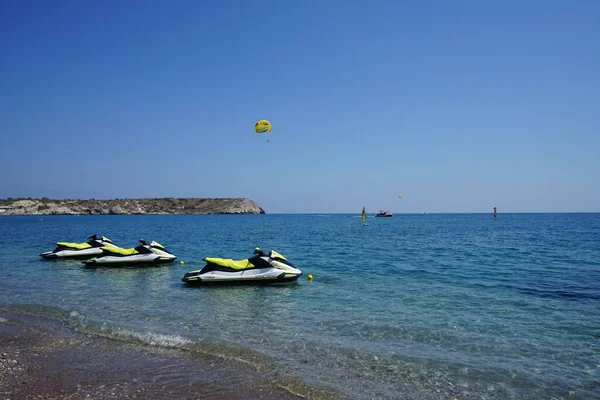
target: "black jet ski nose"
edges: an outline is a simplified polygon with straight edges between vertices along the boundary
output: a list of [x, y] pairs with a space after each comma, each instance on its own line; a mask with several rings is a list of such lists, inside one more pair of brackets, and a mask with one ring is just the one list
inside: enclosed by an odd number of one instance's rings
[[[183, 282], [188, 282], [191, 280], [197, 280], [198, 278], [198, 271], [192, 271], [185, 273], [183, 278], [180, 280]], [[192, 278], [194, 279], [189, 279]]]

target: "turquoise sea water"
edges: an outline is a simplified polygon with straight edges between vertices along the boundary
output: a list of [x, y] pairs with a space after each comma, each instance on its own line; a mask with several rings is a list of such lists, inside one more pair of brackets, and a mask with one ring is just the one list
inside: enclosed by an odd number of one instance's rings
[[[362, 226], [358, 215], [45, 216], [41, 222], [37, 217], [0, 217], [0, 310], [32, 313], [62, 319], [79, 331], [147, 345], [163, 346], [227, 356], [300, 378], [308, 384], [333, 388], [351, 398], [474, 398], [481, 399], [530, 398], [600, 399], [600, 214], [502, 214], [495, 220], [484, 214], [396, 215], [392, 218], [368, 218], [369, 226]], [[297, 283], [278, 286], [189, 288], [180, 281], [186, 271], [202, 268], [204, 256], [248, 258], [255, 246], [280, 252], [305, 273]], [[83, 241], [92, 233], [108, 236], [120, 247], [133, 247], [140, 238], [159, 241], [180, 258], [173, 265], [146, 268], [84, 268], [76, 261], [51, 262], [40, 259], [38, 253], [53, 249], [56, 241]], [[315, 275], [311, 283], [305, 278], [308, 273]]]

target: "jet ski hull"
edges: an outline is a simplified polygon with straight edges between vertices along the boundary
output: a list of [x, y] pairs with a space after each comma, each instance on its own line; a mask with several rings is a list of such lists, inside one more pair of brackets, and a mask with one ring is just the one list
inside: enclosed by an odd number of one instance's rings
[[39, 254], [41, 255], [39, 256], [47, 260], [63, 259], [70, 258], [72, 259], [77, 258], [81, 259], [86, 258], [91, 258], [96, 256], [102, 254], [102, 249], [99, 247], [93, 247], [95, 248], [81, 249], [83, 250], [70, 249], [66, 249], [58, 251], [50, 251]]
[[82, 262], [87, 266], [91, 267], [102, 266], [112, 266], [116, 267], [129, 266], [137, 266], [152, 265], [172, 263], [178, 257], [174, 256], [168, 256], [153, 254], [140, 254], [125, 257], [113, 256], [109, 256], [94, 258]]
[[103, 252], [102, 248], [119, 248], [115, 246], [110, 239], [103, 236], [99, 237], [95, 234], [89, 237], [89, 241], [85, 243], [57, 242], [57, 247], [52, 251], [48, 251], [40, 254], [41, 257], [47, 260], [65, 259], [69, 258], [74, 259], [87, 259], [101, 255]]
[[189, 285], [215, 285], [238, 284], [269, 284], [291, 282], [296, 281], [303, 273], [299, 271], [294, 273], [275, 268], [263, 268], [259, 269], [253, 269], [236, 272], [212, 271], [203, 273], [199, 270], [186, 273], [182, 280]]

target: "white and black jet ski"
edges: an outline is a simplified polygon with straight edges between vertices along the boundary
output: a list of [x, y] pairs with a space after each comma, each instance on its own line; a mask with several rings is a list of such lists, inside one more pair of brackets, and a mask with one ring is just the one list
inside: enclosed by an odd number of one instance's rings
[[299, 270], [282, 255], [273, 250], [267, 254], [257, 247], [254, 252], [255, 256], [248, 259], [241, 260], [237, 260], [207, 257], [203, 259], [207, 264], [200, 270], [187, 272], [181, 280], [190, 285], [222, 284], [243, 283], [275, 283], [296, 281], [302, 275], [302, 271]]
[[94, 257], [103, 253], [102, 248], [117, 248], [110, 239], [104, 236], [99, 237], [95, 234], [88, 237], [89, 241], [84, 243], [57, 242], [57, 247], [52, 251], [45, 252], [40, 254], [41, 257], [48, 260], [72, 258], [89, 258]]
[[140, 245], [134, 248], [125, 249], [121, 248], [106, 247], [102, 248], [102, 255], [82, 262], [88, 267], [100, 266], [126, 266], [130, 265], [135, 266], [161, 264], [173, 262], [177, 257], [168, 251], [160, 244], [154, 241], [149, 244], [141, 238]]

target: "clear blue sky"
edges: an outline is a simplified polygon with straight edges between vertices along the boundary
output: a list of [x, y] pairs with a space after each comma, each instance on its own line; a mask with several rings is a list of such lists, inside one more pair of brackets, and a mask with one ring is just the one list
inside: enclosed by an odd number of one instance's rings
[[[600, 1], [428, 1], [161, 1], [6, 1], [0, 2], [0, 197], [101, 198], [150, 197], [249, 197], [270, 213], [313, 212], [375, 212], [383, 208], [398, 212], [489, 212], [497, 205], [499, 212], [600, 211]], [[269, 119], [274, 127], [268, 138], [254, 134], [253, 125], [258, 119]]]

